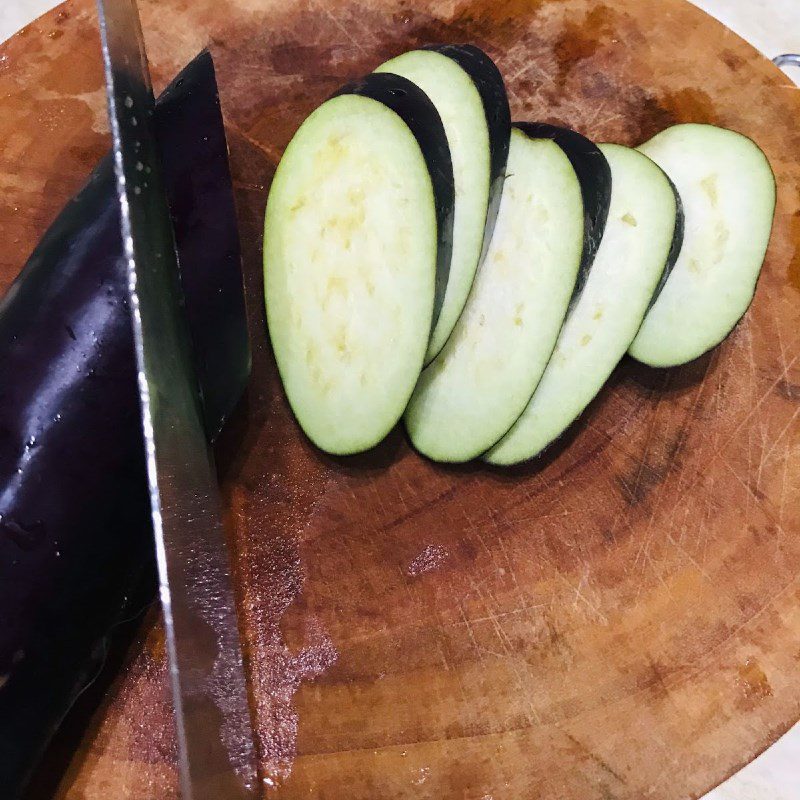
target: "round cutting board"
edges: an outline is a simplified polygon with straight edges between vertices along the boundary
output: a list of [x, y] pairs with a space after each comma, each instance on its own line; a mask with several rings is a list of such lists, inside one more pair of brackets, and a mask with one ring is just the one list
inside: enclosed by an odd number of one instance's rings
[[[704, 14], [679, 0], [432, 0], [296, 0], [140, 0], [150, 58], [160, 86], [207, 43], [216, 57], [231, 146], [256, 356], [249, 395], [219, 452], [248, 658], [265, 796], [287, 798], [518, 800], [674, 800], [698, 796], [753, 757], [800, 716], [800, 363], [800, 92], [754, 50]], [[290, 415], [272, 363], [261, 303], [260, 234], [267, 189], [280, 154], [305, 115], [343, 83], [408, 47], [447, 41], [477, 43], [495, 58], [507, 79], [514, 118], [565, 122], [596, 139], [636, 144], [677, 121], [711, 122], [742, 131], [764, 147], [778, 178], [778, 208], [770, 250], [752, 309], [730, 338], [714, 352], [683, 368], [656, 372], [626, 360], [577, 426], [540, 462], [504, 473], [478, 465], [442, 469], [413, 454], [400, 431], [367, 457], [328, 459], [306, 444]], [[108, 145], [94, 2], [72, 0], [0, 47], [0, 278], [6, 287], [51, 219]], [[166, 800], [177, 797], [174, 740], [160, 626], [154, 612], [60, 782], [59, 798]]]

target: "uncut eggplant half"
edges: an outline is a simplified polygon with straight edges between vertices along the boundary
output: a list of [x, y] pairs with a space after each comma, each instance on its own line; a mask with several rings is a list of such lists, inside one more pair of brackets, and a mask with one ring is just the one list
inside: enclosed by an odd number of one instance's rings
[[445, 344], [463, 310], [477, 270], [486, 253], [497, 217], [508, 158], [511, 124], [509, 105], [503, 78], [494, 62], [480, 49], [471, 45], [440, 45], [407, 52], [382, 64], [375, 72], [398, 74], [413, 81], [427, 94], [441, 116], [451, 154], [456, 194], [455, 198], [452, 259], [442, 309], [432, 334], [425, 360], [426, 364], [433, 360]]
[[349, 455], [367, 450], [383, 439], [400, 419], [420, 373], [431, 333], [443, 304], [452, 250], [454, 187], [450, 153], [441, 119], [433, 103], [417, 85], [399, 75], [374, 73], [344, 87], [306, 118], [286, 149], [271, 185], [265, 217], [264, 242], [265, 303], [271, 342], [286, 395], [300, 426], [315, 445], [333, 455]]
[[[0, 679], [0, 783], [4, 799], [17, 797], [65, 713], [102, 666], [110, 632], [129, 613], [128, 595], [152, 568], [153, 543], [149, 519], [133, 339], [112, 162], [108, 156], [54, 222], [0, 305]], [[190, 63], [159, 99], [155, 119], [174, 225], [189, 327], [195, 347], [209, 439], [216, 435], [242, 394], [250, 368], [238, 235], [225, 138], [212, 59], [205, 51]]]

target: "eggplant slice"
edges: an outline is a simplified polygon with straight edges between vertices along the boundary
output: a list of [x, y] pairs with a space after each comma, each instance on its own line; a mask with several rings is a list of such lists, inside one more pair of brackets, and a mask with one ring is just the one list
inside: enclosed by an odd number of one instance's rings
[[639, 361], [655, 367], [669, 367], [689, 362], [720, 343], [734, 328], [751, 303], [768, 245], [775, 207], [776, 193], [775, 180], [767, 158], [754, 142], [741, 134], [709, 125], [683, 124], [666, 129], [638, 149], [659, 164], [675, 184], [684, 206], [686, 225], [683, 247], [672, 272], [631, 347], [630, 354]]
[[405, 415], [405, 423], [414, 447], [435, 461], [465, 462], [485, 452], [507, 431], [526, 406], [549, 359], [572, 296], [582, 254], [584, 226], [583, 206], [579, 181], [565, 153], [552, 141], [532, 139], [516, 128], [511, 135], [508, 170], [495, 229], [486, 258], [480, 268], [464, 311], [444, 349], [422, 374]]
[[612, 178], [610, 166], [597, 144], [572, 129], [545, 123], [516, 122], [515, 126], [532, 138], [548, 139], [555, 142], [566, 154], [578, 177], [581, 186], [585, 218], [583, 255], [573, 298], [573, 302], [577, 299], [586, 280], [603, 237], [611, 202]]
[[287, 398], [304, 432], [321, 449], [338, 456], [364, 451], [381, 441], [400, 419], [420, 372], [437, 310], [443, 300], [451, 249], [454, 193], [452, 170], [446, 137], [437, 111], [424, 92], [412, 82], [392, 74], [374, 74], [344, 88], [310, 115], [290, 142], [273, 180], [266, 211], [264, 260], [267, 317], [272, 344]]
[[598, 145], [612, 169], [612, 191], [606, 226], [587, 279], [567, 318], [549, 363], [525, 411], [501, 441], [483, 457], [489, 462], [500, 465], [517, 463], [534, 457], [564, 432], [597, 394], [634, 339], [672, 254], [677, 231], [681, 229], [678, 203], [670, 181], [659, 167], [640, 153], [622, 145]]
[[[53, 223], [0, 305], [0, 729], [0, 794], [10, 800], [17, 797], [46, 745], [75, 699], [99, 672], [114, 625], [139, 611], [130, 595], [141, 582], [150, 588], [154, 553], [139, 414], [133, 336], [111, 157], [101, 163], [85, 186]], [[238, 237], [225, 137], [211, 55], [203, 52], [176, 79], [159, 100], [155, 118], [173, 217], [189, 326], [196, 350], [208, 435], [213, 438], [242, 394], [250, 367]]]
[[463, 309], [481, 259], [485, 255], [497, 217], [508, 155], [510, 131], [510, 110], [502, 76], [493, 61], [479, 48], [469, 45], [443, 45], [407, 52], [381, 65], [375, 72], [398, 74], [414, 82], [427, 94], [441, 116], [451, 153], [456, 196], [453, 232], [453, 249], [448, 282], [441, 312], [432, 334], [425, 360], [426, 365], [439, 353], [450, 335]]

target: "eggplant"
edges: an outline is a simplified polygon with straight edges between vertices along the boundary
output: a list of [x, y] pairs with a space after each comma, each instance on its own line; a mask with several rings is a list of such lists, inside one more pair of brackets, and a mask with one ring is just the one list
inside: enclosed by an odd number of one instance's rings
[[684, 242], [674, 267], [630, 349], [630, 354], [639, 361], [654, 367], [676, 366], [691, 361], [717, 345], [730, 333], [747, 310], [752, 300], [769, 241], [776, 203], [776, 181], [766, 156], [753, 141], [739, 133], [704, 124], [684, 124], [671, 127], [638, 148], [658, 163], [672, 179], [683, 202], [686, 224]]
[[451, 153], [441, 117], [430, 99], [414, 84], [401, 76], [390, 74], [372, 74], [346, 84], [333, 94], [331, 99], [344, 96], [362, 97], [378, 102], [395, 113], [413, 135], [423, 157], [432, 186], [437, 229], [436, 244], [435, 288], [431, 326], [431, 331], [435, 328], [442, 310], [452, 262], [456, 191]]
[[493, 61], [480, 49], [471, 45], [441, 45], [407, 52], [382, 64], [375, 72], [398, 74], [416, 83], [429, 97], [441, 116], [451, 153], [456, 193], [454, 214], [453, 253], [443, 306], [432, 334], [425, 360], [427, 364], [439, 353], [450, 335], [464, 307], [477, 270], [489, 244], [496, 219], [506, 170], [511, 126], [509, 104], [502, 76]]
[[492, 240], [460, 319], [442, 351], [422, 374], [403, 419], [413, 445], [418, 451], [436, 461], [464, 462], [482, 454], [505, 434], [525, 408], [547, 364], [572, 297], [583, 253], [584, 211], [579, 180], [563, 150], [548, 139], [533, 139], [520, 129], [512, 129], [508, 171]]
[[[132, 328], [111, 157], [106, 157], [52, 225], [0, 305], [0, 719], [0, 784], [4, 798], [17, 797], [61, 719], [101, 666], [112, 628], [129, 613], [128, 595], [154, 562], [142, 443]], [[207, 432], [213, 439], [241, 396], [250, 368], [238, 235], [225, 138], [212, 59], [205, 51], [186, 67], [159, 99], [155, 120], [174, 224], [187, 316], [198, 359]]]
[[265, 299], [270, 336], [283, 385], [295, 416], [308, 437], [321, 449], [340, 456], [367, 450], [384, 438], [400, 419], [421, 370], [431, 331], [443, 302], [452, 248], [454, 189], [452, 165], [444, 128], [434, 105], [419, 87], [399, 75], [374, 73], [344, 87], [308, 117], [288, 145], [275, 174], [267, 204], [264, 239]]
[[680, 209], [671, 182], [658, 166], [638, 151], [618, 145], [600, 144], [599, 148], [612, 171], [612, 190], [605, 229], [583, 289], [569, 312], [551, 358], [536, 390], [521, 416], [507, 434], [483, 458], [490, 463], [503, 465], [512, 464], [532, 458], [563, 433], [598, 393], [634, 339], [661, 279], [675, 253], [676, 232], [683, 230]]
[[573, 299], [574, 303], [577, 299], [587, 279], [604, 234], [611, 199], [612, 185], [612, 174], [609, 164], [598, 146], [592, 141], [575, 131], [565, 127], [545, 123], [515, 122], [515, 126], [533, 138], [544, 138], [552, 140], [565, 152], [577, 174], [581, 185], [584, 206], [585, 222], [583, 256]]

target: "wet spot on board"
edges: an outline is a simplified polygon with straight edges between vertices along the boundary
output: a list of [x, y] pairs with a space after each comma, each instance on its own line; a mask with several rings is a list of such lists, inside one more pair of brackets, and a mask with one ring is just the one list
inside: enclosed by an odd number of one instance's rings
[[732, 71], [735, 72], [739, 70], [746, 62], [741, 56], [729, 50], [724, 50], [721, 55], [722, 62]]
[[637, 144], [649, 139], [657, 133], [674, 124], [678, 121], [673, 112], [663, 104], [661, 100], [643, 88], [635, 86], [627, 90], [624, 97], [625, 109], [623, 116], [625, 132], [630, 142]]
[[289, 777], [296, 756], [299, 716], [294, 704], [294, 698], [303, 683], [312, 682], [321, 676], [338, 661], [338, 653], [332, 641], [318, 620], [310, 617], [305, 624], [305, 643], [297, 652], [293, 652], [284, 644], [271, 652], [274, 662], [270, 668], [270, 697], [267, 705], [269, 713], [277, 724], [259, 730], [259, 740], [262, 759], [262, 768], [275, 786]]
[[713, 100], [707, 92], [697, 88], [688, 87], [677, 91], [666, 93], [660, 100], [662, 106], [678, 120], [697, 123], [710, 123], [714, 124], [718, 122], [718, 115]]
[[744, 699], [751, 702], [765, 699], [773, 695], [772, 687], [763, 669], [755, 658], [749, 658], [738, 668], [737, 683]]
[[[643, 86], [623, 84], [600, 69], [582, 74], [578, 95], [586, 100], [586, 113], [592, 120], [590, 126], [582, 126], [574, 116], [574, 109], [568, 109], [563, 115], [557, 114], [550, 116], [549, 122], [573, 127], [597, 140], [612, 140], [637, 145], [681, 120], [665, 104], [659, 96]], [[596, 113], [598, 106], [603, 108], [603, 114]], [[554, 106], [560, 101], [553, 97]]]
[[449, 558], [449, 553], [446, 548], [432, 544], [427, 546], [411, 561], [406, 570], [407, 575], [411, 577], [415, 577], [435, 571], [442, 567]]
[[616, 29], [613, 12], [606, 5], [595, 5], [584, 18], [577, 22], [568, 21], [553, 48], [558, 64], [558, 69], [555, 81], [559, 90], [564, 88], [573, 70], [579, 67], [581, 62], [595, 55], [600, 48], [608, 44]]

